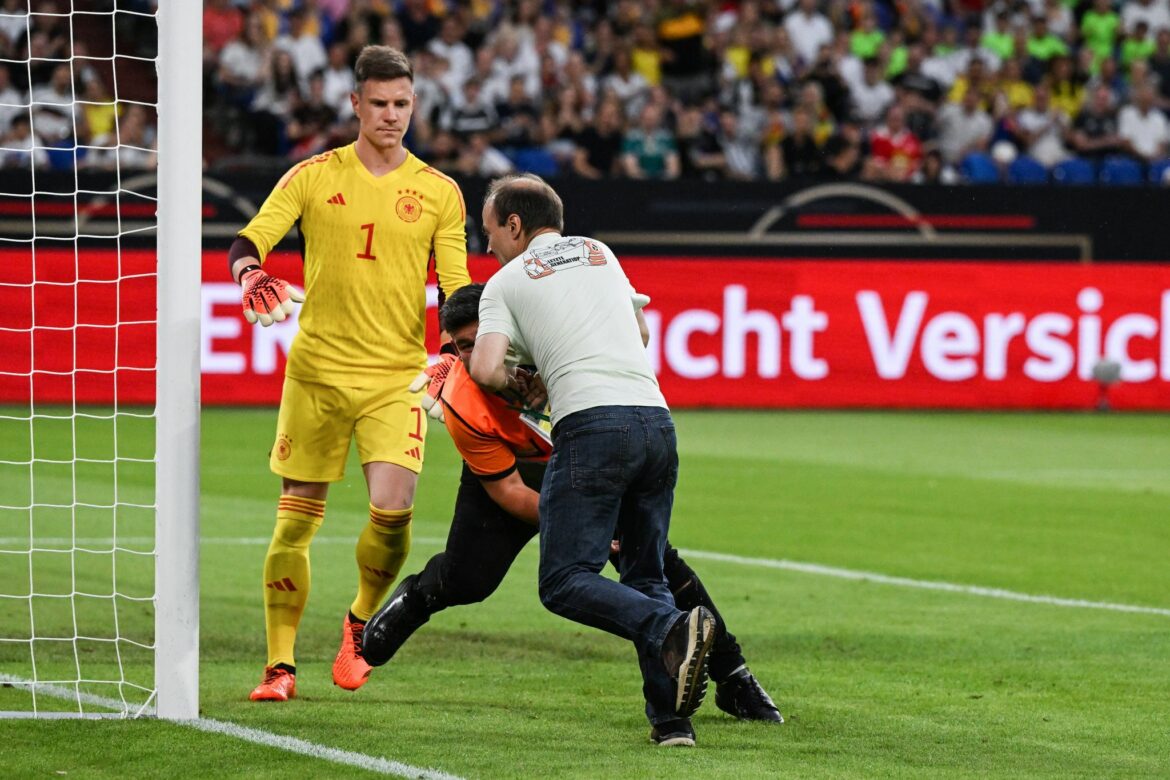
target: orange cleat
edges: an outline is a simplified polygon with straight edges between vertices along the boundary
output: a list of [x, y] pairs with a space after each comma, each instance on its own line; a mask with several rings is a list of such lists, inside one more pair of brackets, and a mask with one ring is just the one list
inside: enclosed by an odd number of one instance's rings
[[364, 685], [373, 669], [362, 656], [362, 639], [365, 623], [354, 618], [347, 612], [343, 624], [342, 642], [332, 668], [332, 675], [334, 684], [346, 690], [356, 690]]
[[251, 693], [249, 698], [253, 701], [286, 701], [295, 697], [295, 675], [284, 669], [266, 666], [263, 681]]

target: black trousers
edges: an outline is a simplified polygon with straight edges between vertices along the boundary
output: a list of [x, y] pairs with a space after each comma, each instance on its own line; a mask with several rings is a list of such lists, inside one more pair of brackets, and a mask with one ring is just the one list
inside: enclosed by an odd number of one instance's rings
[[[464, 465], [445, 550], [431, 557], [418, 577], [415, 587], [430, 614], [455, 606], [482, 602], [496, 590], [522, 548], [537, 534], [537, 528], [509, 515], [492, 500], [477, 477]], [[701, 604], [711, 611], [716, 621], [716, 637], [709, 658], [710, 676], [719, 683], [746, 662], [739, 646], [697, 575], [668, 542], [664, 557], [664, 572], [678, 608], [686, 612]], [[541, 468], [522, 471], [525, 483], [539, 490]], [[611, 557], [611, 562], [617, 568], [617, 555]]]

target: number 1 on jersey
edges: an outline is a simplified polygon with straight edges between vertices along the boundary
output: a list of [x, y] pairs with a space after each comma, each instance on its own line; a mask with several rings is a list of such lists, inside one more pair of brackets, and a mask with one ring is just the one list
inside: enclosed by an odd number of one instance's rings
[[372, 223], [360, 225], [361, 230], [366, 232], [365, 250], [359, 253], [355, 256], [359, 259], [364, 259], [372, 261], [376, 260], [376, 256], [371, 254], [372, 248], [374, 229], [375, 225]]

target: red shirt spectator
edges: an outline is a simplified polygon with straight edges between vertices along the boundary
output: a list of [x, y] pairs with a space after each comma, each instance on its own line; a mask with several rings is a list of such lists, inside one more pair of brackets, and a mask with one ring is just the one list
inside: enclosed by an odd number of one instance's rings
[[204, 38], [205, 48], [217, 56], [225, 45], [240, 36], [244, 26], [244, 18], [240, 10], [232, 5], [231, 0], [207, 0], [203, 18]]
[[887, 111], [886, 124], [874, 130], [871, 135], [871, 155], [883, 170], [886, 178], [895, 181], [907, 181], [915, 171], [921, 162], [923, 152], [920, 140], [906, 127], [902, 108], [895, 104]]

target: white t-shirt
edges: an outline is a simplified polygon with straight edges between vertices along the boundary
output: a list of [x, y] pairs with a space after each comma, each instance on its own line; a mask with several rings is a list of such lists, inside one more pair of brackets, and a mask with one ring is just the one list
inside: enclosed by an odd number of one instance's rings
[[535, 363], [548, 388], [553, 424], [571, 413], [602, 406], [636, 406], [667, 407], [642, 343], [632, 300], [636, 294], [613, 252], [601, 242], [578, 236], [565, 237], [552, 233], [536, 236], [526, 251], [499, 270], [487, 283], [479, 305], [479, 336], [496, 332], [508, 337], [521, 362]]
[[1162, 144], [1170, 140], [1170, 124], [1161, 112], [1153, 108], [1143, 115], [1136, 105], [1126, 105], [1120, 111], [1118, 117], [1118, 133], [1124, 139], [1129, 141], [1138, 153], [1148, 158], [1158, 155]]

